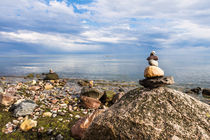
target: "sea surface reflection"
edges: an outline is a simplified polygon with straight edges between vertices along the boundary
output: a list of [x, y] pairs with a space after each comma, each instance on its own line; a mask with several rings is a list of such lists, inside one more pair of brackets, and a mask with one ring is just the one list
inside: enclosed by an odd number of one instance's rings
[[[52, 68], [55, 71], [62, 77], [69, 78], [75, 78], [98, 79], [112, 80], [133, 81], [137, 81], [143, 77], [144, 68], [148, 65], [146, 59], [147, 55], [129, 54], [108, 54], [110, 55], [102, 54], [72, 54], [68, 55], [42, 55], [20, 56], [0, 56], [0, 75], [3, 76], [20, 76], [25, 75], [29, 73], [43, 73], [48, 72], [48, 70]], [[171, 56], [167, 55], [159, 55], [159, 67], [165, 71], [165, 75], [170, 75], [174, 76], [177, 85], [188, 87], [194, 87], [198, 86], [205, 87], [210, 87], [210, 61], [206, 61], [208, 56], [196, 56], [190, 57], [175, 55]]]

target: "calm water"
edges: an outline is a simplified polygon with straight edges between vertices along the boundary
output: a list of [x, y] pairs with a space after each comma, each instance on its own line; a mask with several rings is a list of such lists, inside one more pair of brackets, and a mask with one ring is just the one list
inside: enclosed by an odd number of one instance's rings
[[[137, 55], [131, 54], [123, 55], [81, 54], [73, 54], [69, 55], [59, 55], [51, 56], [53, 55], [31, 56], [0, 56], [0, 76], [16, 75], [20, 76], [25, 75], [29, 73], [40, 73], [47, 72], [51, 68], [58, 73], [61, 77], [72, 78], [102, 79], [109, 80], [137, 81], [143, 77], [144, 68], [148, 65], [146, 59], [148, 55]], [[167, 55], [163, 54], [159, 56], [159, 66], [165, 71], [165, 75], [170, 75], [174, 76], [177, 85], [180, 85], [190, 87], [194, 87], [198, 86], [205, 87], [210, 87], [210, 61], [206, 61], [210, 56], [194, 56], [190, 57], [179, 55]]]

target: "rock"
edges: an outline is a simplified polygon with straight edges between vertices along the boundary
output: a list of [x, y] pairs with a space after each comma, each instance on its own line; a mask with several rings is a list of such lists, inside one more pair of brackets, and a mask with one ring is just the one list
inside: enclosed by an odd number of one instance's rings
[[55, 80], [59, 79], [59, 77], [57, 73], [50, 73], [46, 74], [46, 75], [44, 79], [45, 80]]
[[31, 83], [31, 85], [35, 85], [36, 84], [36, 80], [32, 80]]
[[5, 93], [13, 95], [15, 95], [17, 91], [17, 87], [12, 87], [14, 86], [10, 87], [6, 89], [5, 88]]
[[201, 102], [194, 98], [184, 93], [168, 88], [164, 87], [160, 87], [155, 89], [149, 90], [148, 89], [144, 90], [140, 88], [131, 91], [127, 93], [121, 98], [119, 102], [113, 105], [104, 112], [94, 119], [92, 123], [87, 130], [83, 138], [85, 140], [91, 140], [97, 138], [98, 140], [109, 139], [137, 139], [142, 140], [153, 139], [155, 140], [160, 139], [164, 139], [179, 140], [186, 139], [193, 140], [197, 139], [210, 140], [210, 129], [209, 117], [205, 114], [210, 114], [210, 106], [206, 104]]
[[8, 106], [12, 104], [13, 102], [14, 104], [15, 98], [15, 97], [9, 94], [6, 94], [0, 93], [0, 104], [5, 105], [3, 106]]
[[49, 90], [55, 87], [51, 86], [53, 85], [47, 83], [45, 86], [45, 90]]
[[52, 103], [55, 104], [59, 101], [57, 99], [53, 99], [49, 101]]
[[88, 86], [89, 86], [89, 81], [87, 80], [79, 80], [78, 83], [78, 85], [83, 86], [81, 87]]
[[114, 103], [118, 102], [123, 95], [125, 95], [125, 93], [124, 92], [120, 92], [118, 93], [113, 97], [112, 102], [113, 103]]
[[104, 109], [101, 109], [97, 110], [93, 112], [87, 116], [83, 118], [82, 118], [75, 123], [72, 127], [71, 129], [71, 133], [74, 138], [78, 138], [80, 139], [84, 137], [84, 134], [87, 129], [90, 125], [96, 116], [97, 116], [101, 113], [105, 111]]
[[55, 140], [63, 140], [65, 138], [60, 134], [56, 136]]
[[38, 90], [42, 87], [38, 86], [32, 86], [28, 88], [30, 89], [29, 90], [37, 91]]
[[158, 67], [154, 66], [150, 66], [146, 67], [146, 68], [144, 72], [144, 77], [146, 78], [159, 77], [164, 76], [164, 71]]
[[110, 104], [113, 98], [116, 94], [117, 93], [111, 90], [106, 90], [105, 89], [104, 94], [100, 99], [101, 102], [104, 103]]
[[206, 89], [208, 88], [204, 89], [203, 88], [202, 94], [205, 95], [210, 96], [210, 89]]
[[186, 93], [195, 94], [200, 94], [202, 91], [203, 90], [199, 87], [195, 88], [194, 88], [186, 92]]
[[153, 88], [169, 85], [174, 84], [174, 78], [171, 76], [167, 76], [169, 77], [157, 77], [148, 79], [144, 79], [139, 81], [139, 84], [145, 87], [146, 88]]
[[101, 103], [99, 100], [89, 97], [85, 96], [81, 96], [81, 98], [80, 98], [84, 107], [91, 109], [96, 109], [100, 107]]
[[33, 79], [34, 78], [34, 74], [33, 73], [29, 73], [25, 78]]
[[118, 91], [120, 92], [124, 92], [125, 91], [121, 86]]
[[29, 119], [25, 119], [25, 121], [20, 125], [20, 129], [23, 131], [27, 132], [28, 131], [34, 127], [38, 126], [37, 125], [37, 121], [36, 121]]
[[17, 120], [13, 120], [13, 122], [12, 120], [13, 124], [18, 125], [20, 122]]
[[84, 87], [81, 91], [81, 95], [83, 96], [87, 96], [92, 98], [99, 99], [104, 95], [104, 93], [100, 91], [99, 90], [94, 88]]
[[148, 62], [150, 66], [154, 66], [158, 67], [158, 61], [154, 60], [150, 59], [152, 60], [149, 60]]
[[89, 87], [92, 88], [93, 88], [94, 84], [92, 80], [90, 81], [89, 82]]
[[13, 112], [13, 116], [17, 117], [29, 115], [31, 114], [37, 105], [32, 101], [30, 100], [24, 100], [22, 101], [20, 100], [18, 101], [14, 104], [13, 104], [9, 110], [12, 112]]
[[106, 90], [105, 93], [106, 98], [106, 102], [108, 102], [112, 101], [113, 97], [117, 94], [113, 91], [111, 90]]
[[44, 112], [43, 115], [43, 117], [51, 117], [52, 115], [52, 113], [50, 112]]
[[0, 93], [3, 93], [4, 91], [2, 87], [0, 87]]

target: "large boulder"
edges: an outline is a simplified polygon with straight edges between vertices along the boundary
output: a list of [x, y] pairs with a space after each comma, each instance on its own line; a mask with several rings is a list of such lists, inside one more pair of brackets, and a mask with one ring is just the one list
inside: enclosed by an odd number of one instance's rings
[[149, 66], [145, 68], [144, 73], [144, 77], [146, 78], [159, 77], [164, 76], [164, 71], [160, 68], [156, 66]]
[[127, 93], [116, 103], [104, 112], [97, 116], [87, 130], [83, 139], [88, 140], [96, 139], [99, 140], [103, 140], [110, 139], [114, 140], [123, 139], [134, 139], [145, 140], [150, 139], [154, 140], [163, 139], [179, 140], [183, 139], [190, 140], [198, 139], [209, 140], [210, 138], [210, 125], [209, 121], [210, 117], [210, 106], [184, 93], [168, 88], [164, 87], [160, 87], [152, 90], [145, 90], [139, 88], [131, 91]]
[[37, 105], [37, 104], [30, 100], [25, 100], [21, 101], [23, 100], [18, 100], [16, 103], [11, 106], [9, 110], [12, 112], [13, 112], [13, 116], [18, 117], [23, 116], [30, 115], [36, 107]]
[[167, 76], [169, 77], [157, 77], [153, 78], [145, 79], [138, 81], [140, 82], [138, 83], [146, 88], [155, 88], [168, 85], [174, 84], [174, 78], [171, 76]]
[[92, 98], [99, 99], [105, 94], [99, 90], [95, 88], [83, 87], [85, 88], [82, 88], [81, 92], [81, 96], [87, 96]]

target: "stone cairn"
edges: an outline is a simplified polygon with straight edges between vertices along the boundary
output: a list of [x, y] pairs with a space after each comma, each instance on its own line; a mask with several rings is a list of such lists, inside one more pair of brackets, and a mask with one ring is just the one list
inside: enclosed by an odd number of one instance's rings
[[155, 51], [152, 51], [150, 55], [147, 59], [148, 60], [149, 66], [145, 68], [144, 73], [144, 75], [145, 79], [139, 81], [139, 84], [145, 87], [146, 88], [155, 88], [168, 85], [174, 84], [174, 78], [171, 76], [169, 76], [165, 77], [164, 75], [164, 71], [160, 68], [158, 66], [158, 58], [155, 54]]

